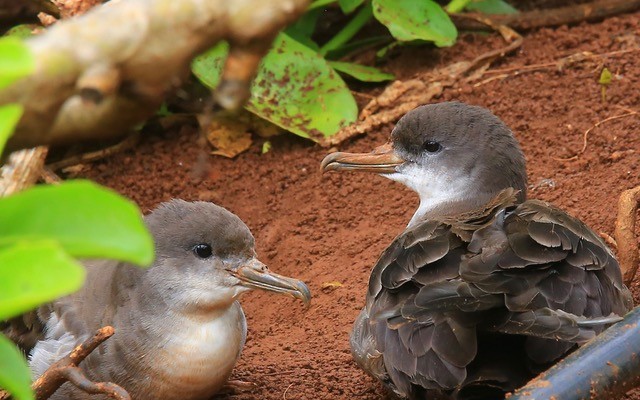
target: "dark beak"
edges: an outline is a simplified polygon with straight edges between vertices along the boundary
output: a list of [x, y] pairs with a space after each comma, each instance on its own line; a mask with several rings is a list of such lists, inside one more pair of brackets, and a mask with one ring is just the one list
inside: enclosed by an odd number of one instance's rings
[[236, 268], [228, 270], [230, 273], [241, 281], [241, 285], [252, 288], [256, 288], [283, 294], [302, 300], [308, 307], [311, 300], [311, 294], [306, 284], [298, 280], [273, 273], [262, 263], [255, 258], [250, 261]]
[[406, 162], [394, 150], [388, 142], [387, 144], [377, 147], [372, 153], [349, 153], [337, 152], [327, 155], [323, 160], [321, 164], [321, 171], [324, 172], [332, 170], [340, 171], [344, 170], [351, 171], [371, 172], [383, 174], [397, 172], [396, 167]]

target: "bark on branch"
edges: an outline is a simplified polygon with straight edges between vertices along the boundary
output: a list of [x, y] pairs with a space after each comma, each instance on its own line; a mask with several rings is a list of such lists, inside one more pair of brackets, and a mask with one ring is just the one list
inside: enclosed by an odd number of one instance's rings
[[222, 39], [230, 41], [232, 57], [227, 62], [221, 83], [220, 103], [233, 107], [244, 102], [250, 82], [261, 58], [268, 50], [278, 31], [302, 14], [309, 0], [266, 1], [262, 0], [128, 0], [110, 2], [95, 8], [79, 17], [59, 22], [44, 33], [26, 41], [36, 58], [36, 68], [33, 74], [0, 91], [0, 104], [17, 103], [24, 105], [25, 112], [7, 147], [7, 151], [47, 144], [67, 143], [90, 138], [102, 138], [115, 136], [149, 117], [189, 71], [190, 60]]

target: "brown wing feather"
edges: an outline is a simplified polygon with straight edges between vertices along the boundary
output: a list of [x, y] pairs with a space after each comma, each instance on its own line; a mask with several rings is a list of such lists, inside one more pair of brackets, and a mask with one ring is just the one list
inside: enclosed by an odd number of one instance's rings
[[[477, 385], [481, 374], [488, 364], [483, 365], [484, 355], [478, 349], [478, 335], [517, 335], [524, 340], [514, 341], [521, 349], [504, 349], [526, 353], [530, 363], [546, 363], [554, 360], [599, 332], [615, 320], [610, 314], [622, 316], [632, 307], [630, 293], [623, 284], [618, 264], [602, 240], [581, 222], [547, 203], [531, 200], [513, 208], [507, 195], [477, 215], [467, 215], [465, 221], [425, 221], [410, 228], [397, 238], [381, 256], [371, 275], [364, 323], [371, 327], [368, 339], [382, 356], [390, 386], [400, 395], [414, 397], [426, 390], [455, 394], [467, 383]], [[512, 369], [525, 370], [522, 366], [506, 366], [501, 376], [495, 362], [491, 365], [493, 383], [511, 380]]]

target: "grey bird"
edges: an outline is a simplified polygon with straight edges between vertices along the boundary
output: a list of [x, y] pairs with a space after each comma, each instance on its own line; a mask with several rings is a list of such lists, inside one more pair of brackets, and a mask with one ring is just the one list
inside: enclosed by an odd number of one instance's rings
[[514, 135], [503, 122], [486, 109], [457, 102], [446, 102], [418, 107], [401, 118], [391, 134], [391, 142], [368, 154], [332, 153], [322, 161], [322, 170], [373, 172], [406, 185], [420, 196], [420, 204], [408, 226], [381, 255], [371, 273], [365, 306], [357, 319], [350, 339], [352, 353], [358, 365], [403, 398], [495, 399], [503, 397], [555, 361], [596, 335], [632, 308], [631, 292], [623, 285], [618, 263], [603, 241], [583, 223], [548, 203], [526, 199], [527, 182], [524, 157]]
[[[110, 261], [86, 262], [88, 273], [85, 286], [78, 292], [39, 310], [36, 326], [45, 325], [44, 335], [31, 351], [30, 365], [37, 378], [54, 362], [68, 353], [102, 326], [112, 325], [116, 333], [85, 359], [80, 365], [89, 379], [97, 382], [111, 381], [125, 388], [134, 399], [208, 399], [226, 383], [245, 343], [247, 325], [238, 297], [249, 289], [257, 288], [291, 296], [310, 303], [310, 292], [303, 282], [273, 273], [257, 259], [253, 237], [246, 225], [234, 214], [212, 203], [174, 200], [161, 205], [144, 219], [155, 240], [155, 261], [149, 269], [141, 269], [131, 265]], [[88, 395], [66, 382], [51, 399], [93, 399], [105, 397]], [[17, 320], [4, 330], [25, 346], [36, 337], [16, 326]], [[36, 318], [31, 314], [31, 327]]]

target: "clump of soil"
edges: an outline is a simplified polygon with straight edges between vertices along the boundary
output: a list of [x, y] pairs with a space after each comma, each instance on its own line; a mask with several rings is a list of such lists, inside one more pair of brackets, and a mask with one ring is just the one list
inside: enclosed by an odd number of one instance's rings
[[[231, 399], [380, 399], [387, 395], [380, 385], [357, 368], [351, 357], [347, 340], [355, 317], [363, 304], [369, 273], [379, 254], [403, 229], [418, 203], [414, 193], [381, 177], [365, 174], [334, 173], [321, 176], [318, 165], [328, 150], [290, 135], [274, 140], [272, 150], [262, 155], [260, 142], [234, 160], [207, 156], [195, 130], [185, 128], [178, 132], [145, 137], [139, 147], [92, 165], [80, 174], [112, 188], [136, 201], [145, 211], [170, 198], [213, 201], [236, 213], [248, 224], [256, 238], [260, 258], [275, 271], [307, 281], [315, 297], [308, 311], [293, 299], [255, 291], [241, 299], [249, 324], [247, 345], [232, 377], [257, 384], [255, 390], [226, 396]], [[578, 52], [606, 53], [640, 47], [640, 12], [609, 19], [601, 23], [539, 30], [526, 35], [522, 48], [493, 67], [511, 75], [445, 91], [441, 101], [454, 99], [488, 107], [514, 130], [527, 158], [530, 185], [529, 196], [551, 202], [569, 211], [601, 234], [613, 235], [617, 200], [621, 191], [640, 184], [640, 117], [634, 116], [609, 121], [590, 131], [586, 150], [580, 154], [584, 132], [603, 119], [637, 109], [640, 102], [640, 50], [603, 56], [598, 63], [585, 62], [512, 75], [514, 69], [531, 64], [549, 63]], [[464, 34], [454, 48], [441, 50], [411, 48], [383, 66], [402, 80], [424, 70], [472, 57], [502, 44], [497, 36]], [[391, 125], [339, 147], [346, 151], [367, 151], [387, 140]], [[598, 79], [603, 65], [616, 75], [607, 91], [607, 101], [603, 103]], [[322, 289], [326, 282], [339, 282], [342, 286]], [[631, 287], [638, 301], [640, 290], [636, 283]], [[577, 154], [575, 160], [560, 160]]]

